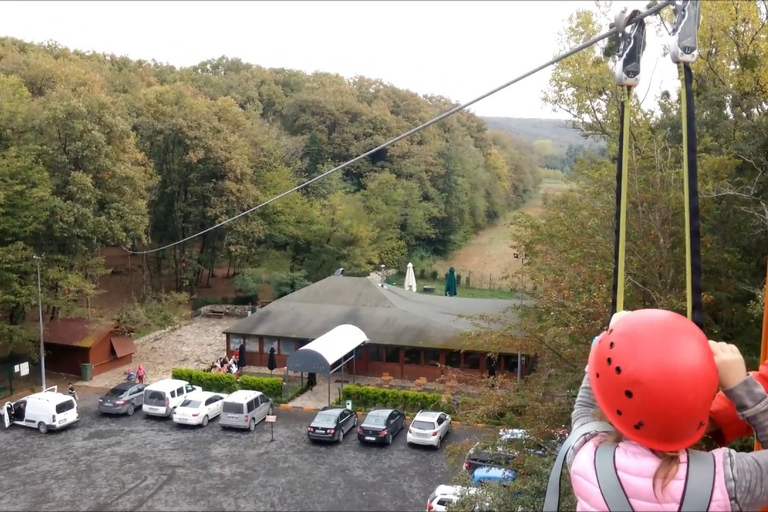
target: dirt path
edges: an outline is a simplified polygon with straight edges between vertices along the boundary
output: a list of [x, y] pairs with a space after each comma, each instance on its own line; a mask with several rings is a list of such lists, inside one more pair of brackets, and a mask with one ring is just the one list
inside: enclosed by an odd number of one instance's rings
[[[442, 275], [451, 266], [456, 267], [457, 273], [467, 276], [471, 274], [471, 283], [472, 287], [493, 288], [512, 277], [521, 266], [521, 260], [514, 258], [513, 239], [513, 230], [510, 224], [510, 219], [518, 212], [511, 212], [497, 225], [486, 229], [477, 234], [471, 242], [449, 258], [436, 263], [436, 268]], [[547, 195], [558, 194], [566, 187], [561, 181], [551, 180], [545, 180], [542, 184], [539, 192], [519, 210], [532, 215], [537, 215], [542, 211], [543, 198]]]

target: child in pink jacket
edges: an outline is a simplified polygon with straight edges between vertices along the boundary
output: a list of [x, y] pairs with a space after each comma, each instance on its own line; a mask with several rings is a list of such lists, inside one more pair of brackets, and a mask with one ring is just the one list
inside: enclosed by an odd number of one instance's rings
[[743, 358], [735, 346], [709, 341], [696, 325], [682, 315], [662, 310], [641, 310], [615, 314], [608, 330], [596, 338], [591, 349], [586, 375], [578, 394], [572, 418], [572, 432], [559, 455], [550, 479], [544, 511], [557, 510], [559, 503], [559, 479], [564, 460], [568, 465], [578, 511], [628, 510], [639, 511], [704, 511], [758, 510], [768, 504], [768, 451], [740, 453], [723, 447], [708, 453], [691, 449], [702, 439], [708, 424], [708, 414], [719, 385], [734, 404], [739, 415], [754, 428], [758, 440], [765, 446], [768, 441], [768, 396], [764, 388], [747, 373]]

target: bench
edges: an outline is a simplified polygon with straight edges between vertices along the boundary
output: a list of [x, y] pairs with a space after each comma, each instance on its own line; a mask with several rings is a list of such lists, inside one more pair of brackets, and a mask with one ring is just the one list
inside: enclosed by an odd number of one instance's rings
[[223, 318], [225, 315], [225, 311], [221, 310], [208, 310], [205, 315], [207, 317]]
[[426, 293], [434, 293], [435, 291], [435, 287], [433, 286], [423, 286], [423, 292]]

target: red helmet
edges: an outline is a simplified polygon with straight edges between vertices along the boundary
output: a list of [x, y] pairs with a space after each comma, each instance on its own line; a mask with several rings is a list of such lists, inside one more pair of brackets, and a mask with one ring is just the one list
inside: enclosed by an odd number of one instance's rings
[[621, 318], [597, 339], [590, 352], [588, 370], [591, 386], [599, 406], [613, 426], [625, 437], [654, 450], [673, 452], [693, 446], [704, 435], [711, 405], [718, 389], [718, 371], [706, 336], [692, 321], [674, 312], [654, 309], [647, 309], [632, 312]]

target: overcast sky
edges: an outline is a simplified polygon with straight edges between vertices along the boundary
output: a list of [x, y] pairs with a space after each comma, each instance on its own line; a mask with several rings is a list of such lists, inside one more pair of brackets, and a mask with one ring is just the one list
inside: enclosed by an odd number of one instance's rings
[[[109, 53], [185, 66], [224, 55], [267, 67], [283, 67], [303, 70], [336, 72], [348, 77], [359, 75], [377, 78], [416, 92], [439, 94], [464, 103], [510, 80], [553, 57], [557, 50], [557, 35], [567, 17], [577, 9], [593, 7], [590, 1], [551, 1], [351, 2], [225, 2], [146, 1], [142, 2], [1, 2], [0, 7], [0, 35], [36, 42], [54, 40], [70, 48]], [[543, 71], [475, 105], [472, 110], [480, 115], [490, 116], [566, 118], [541, 103], [542, 91], [548, 87], [549, 70]], [[663, 41], [650, 32], [643, 63], [643, 82], [637, 92], [642, 98], [650, 88], [647, 102], [651, 103], [663, 86], [675, 81], [676, 71], [668, 57], [661, 56]], [[647, 0], [622, 3], [642, 10]]]

